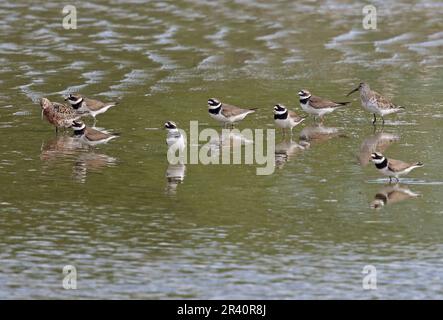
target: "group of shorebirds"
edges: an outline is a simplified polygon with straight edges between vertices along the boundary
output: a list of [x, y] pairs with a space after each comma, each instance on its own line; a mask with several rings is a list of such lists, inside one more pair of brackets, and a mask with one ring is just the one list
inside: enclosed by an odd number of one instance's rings
[[[360, 94], [361, 104], [364, 109], [373, 114], [373, 126], [377, 121], [377, 116], [381, 116], [383, 126], [385, 122], [384, 117], [388, 115], [396, 113], [404, 109], [404, 108], [393, 103], [388, 99], [375, 91], [371, 90], [367, 83], [362, 82], [354, 89], [347, 94], [347, 97], [358, 90]], [[303, 111], [316, 117], [323, 121], [323, 117], [341, 107], [348, 105], [351, 102], [335, 102], [327, 99], [312, 95], [308, 90], [302, 90], [298, 92], [300, 105]], [[242, 120], [248, 115], [255, 112], [256, 108], [250, 109], [246, 109], [223, 103], [214, 98], [208, 100], [209, 115], [214, 119], [226, 126], [233, 126], [233, 124]], [[414, 169], [424, 165], [420, 162], [410, 163], [388, 158], [378, 152], [371, 153], [371, 159], [377, 169], [384, 175], [389, 177], [390, 183], [394, 178], [398, 183], [399, 177], [407, 174]], [[284, 135], [289, 129], [291, 136], [293, 128], [303, 122], [307, 118], [298, 115], [283, 105], [278, 104], [274, 106], [274, 119], [276, 127], [281, 128]], [[167, 143], [170, 147], [175, 144], [184, 145], [184, 140], [174, 122], [169, 121], [165, 123], [165, 127], [168, 131]]]
[[48, 120], [48, 122], [55, 126], [57, 134], [59, 128], [72, 128], [74, 132], [74, 136], [86, 144], [92, 146], [99, 144], [105, 143], [117, 137], [117, 136], [100, 131], [88, 126], [82, 121], [80, 119], [85, 116], [92, 116], [94, 119], [94, 126], [96, 122], [96, 116], [107, 111], [109, 109], [118, 103], [105, 103], [98, 100], [90, 99], [79, 94], [69, 94], [64, 101], [68, 101], [69, 105], [56, 102], [52, 102], [46, 98], [42, 98], [40, 101], [42, 111], [42, 115]]
[[[65, 99], [69, 105], [50, 101], [46, 98], [42, 98], [40, 102], [43, 114], [49, 122], [55, 126], [57, 132], [59, 128], [73, 128], [75, 136], [88, 145], [94, 145], [108, 142], [117, 136], [103, 132], [87, 126], [79, 119], [86, 115], [93, 116], [95, 126], [96, 116], [105, 112], [110, 108], [116, 105], [116, 103], [105, 103], [98, 100], [90, 99], [79, 94], [69, 94]], [[373, 114], [373, 125], [377, 123], [377, 116], [381, 117], [384, 126], [384, 116], [399, 112], [404, 108], [393, 103], [389, 99], [370, 89], [369, 85], [363, 82], [346, 95], [348, 96], [357, 91], [360, 93], [361, 104], [364, 109]], [[339, 108], [347, 105], [351, 102], [336, 102], [313, 95], [307, 90], [302, 90], [298, 92], [300, 105], [303, 111], [316, 117], [322, 122], [325, 115], [333, 112]], [[208, 102], [208, 112], [211, 117], [226, 126], [232, 127], [236, 123], [241, 121], [249, 114], [254, 113], [257, 109], [246, 109], [223, 103], [212, 97]], [[373, 152], [371, 156], [371, 160], [382, 174], [389, 177], [390, 183], [394, 178], [398, 183], [399, 177], [407, 174], [414, 169], [424, 165], [420, 162], [409, 163], [398, 160], [389, 159], [379, 152]], [[293, 128], [303, 122], [307, 118], [298, 115], [281, 104], [276, 104], [273, 109], [275, 126], [282, 129], [283, 135], [289, 130], [291, 136]], [[166, 140], [168, 145], [181, 148], [185, 148], [185, 139], [173, 121], [167, 121], [164, 126], [168, 131]]]

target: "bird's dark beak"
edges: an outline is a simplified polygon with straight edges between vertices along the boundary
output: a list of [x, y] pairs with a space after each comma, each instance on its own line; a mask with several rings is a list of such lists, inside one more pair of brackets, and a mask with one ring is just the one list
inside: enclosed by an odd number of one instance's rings
[[356, 88], [349, 92], [346, 96], [348, 96], [355, 92], [359, 90], [359, 87]]

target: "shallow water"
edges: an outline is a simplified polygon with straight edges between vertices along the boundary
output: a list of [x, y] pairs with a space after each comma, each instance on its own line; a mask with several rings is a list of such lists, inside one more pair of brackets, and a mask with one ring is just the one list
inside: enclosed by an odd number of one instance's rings
[[[102, 1], [77, 5], [78, 30], [62, 29], [62, 5], [58, 3], [14, 1], [0, 3], [0, 146], [0, 298], [280, 298], [284, 299], [335, 298], [443, 298], [441, 273], [443, 246], [443, 173], [441, 169], [443, 50], [443, 4], [432, 1], [375, 2], [378, 10], [378, 30], [362, 29], [362, 5], [344, 1], [281, 1], [274, 3], [250, 0], [209, 2], [190, 0], [178, 2]], [[214, 96], [232, 104], [261, 108], [241, 123], [240, 128], [273, 128], [272, 105], [280, 102], [299, 112], [297, 93], [300, 88], [339, 101], [363, 79], [407, 110], [388, 119], [385, 128], [372, 129], [371, 115], [362, 110], [356, 95], [351, 106], [326, 117], [324, 126], [331, 129], [319, 134], [311, 117], [293, 131], [297, 141], [300, 134], [312, 144], [306, 149], [282, 143], [279, 150], [291, 149], [288, 155], [278, 154], [275, 174], [257, 177], [254, 165], [190, 165], [168, 169], [163, 122], [171, 119], [187, 132], [190, 120], [198, 120], [202, 128], [221, 128], [207, 114], [206, 100]], [[103, 100], [120, 99], [120, 104], [98, 118], [98, 126], [122, 135], [108, 144], [93, 148], [78, 147], [67, 132], [56, 137], [53, 128], [41, 119], [37, 101], [42, 95], [60, 102], [63, 94], [76, 91]], [[401, 181], [402, 200], [375, 211], [371, 206], [376, 194], [391, 191], [366, 158], [375, 147], [394, 158], [426, 163]], [[78, 290], [64, 290], [62, 268], [70, 263], [78, 269]], [[377, 267], [377, 290], [362, 290], [363, 266], [370, 265]], [[183, 176], [182, 183], [166, 176]], [[277, 131], [277, 144], [283, 139]]]

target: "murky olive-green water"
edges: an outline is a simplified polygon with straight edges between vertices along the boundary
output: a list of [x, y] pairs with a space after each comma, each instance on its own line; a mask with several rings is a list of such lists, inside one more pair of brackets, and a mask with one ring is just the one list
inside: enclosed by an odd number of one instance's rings
[[[212, 298], [281, 298], [285, 299], [334, 298], [443, 298], [443, 180], [441, 143], [443, 114], [443, 3], [435, 1], [375, 1], [378, 12], [377, 30], [362, 29], [362, 5], [347, 1], [213, 1], [190, 0], [177, 2], [109, 1], [77, 2], [78, 29], [66, 31], [62, 26], [64, 3], [41, 1], [1, 1], [0, 11], [0, 298]], [[257, 177], [254, 165], [194, 165], [168, 170], [163, 122], [173, 120], [188, 133], [190, 120], [198, 120], [201, 128], [221, 128], [208, 114], [206, 101], [213, 96], [234, 105], [259, 107], [257, 113], [249, 116], [238, 127], [274, 129], [272, 106], [279, 102], [300, 113], [297, 92], [303, 87], [320, 96], [340, 100], [362, 80], [407, 109], [403, 113], [388, 117], [386, 125], [373, 130], [371, 116], [362, 109], [355, 94], [352, 105], [326, 117], [322, 135], [311, 117], [293, 131], [295, 142], [301, 134], [314, 139], [305, 151], [281, 143], [277, 149], [289, 156], [278, 155], [275, 174]], [[122, 135], [117, 139], [96, 148], [77, 148], [68, 131], [56, 137], [53, 127], [41, 119], [37, 100], [43, 96], [61, 102], [64, 94], [76, 92], [107, 101], [119, 99], [121, 104], [98, 116], [97, 126]], [[394, 192], [371, 164], [365, 166], [369, 153], [377, 148], [393, 158], [426, 163], [403, 180]], [[362, 270], [368, 264], [377, 269], [377, 290], [362, 290]], [[77, 290], [63, 290], [63, 266], [74, 265], [77, 270]], [[394, 195], [382, 209], [372, 210], [371, 203], [377, 194]], [[166, 174], [181, 176], [185, 168], [183, 183], [167, 182]], [[277, 131], [277, 144], [283, 139]]]

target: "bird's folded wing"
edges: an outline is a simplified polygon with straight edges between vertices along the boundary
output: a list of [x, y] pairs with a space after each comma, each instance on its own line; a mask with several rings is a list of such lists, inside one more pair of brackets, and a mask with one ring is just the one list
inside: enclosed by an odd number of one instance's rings
[[295, 112], [291, 111], [289, 111], [289, 115], [293, 120], [297, 122], [303, 119], [301, 118], [303, 117], [298, 116]]
[[242, 109], [235, 106], [230, 105], [226, 104], [222, 104], [222, 109], [221, 113], [226, 117], [230, 117], [235, 116], [246, 113], [253, 110], [246, 109]]
[[398, 106], [393, 103], [387, 98], [383, 96], [376, 92], [374, 92], [375, 96], [377, 100], [378, 106], [385, 109], [389, 109], [398, 108]]
[[97, 141], [106, 139], [111, 136], [100, 131], [90, 128], [88, 128], [87, 131], [87, 136], [86, 134], [87, 139], [91, 140], [92, 141]]
[[404, 170], [412, 166], [412, 164], [401, 161], [400, 160], [390, 159], [388, 162], [388, 167], [391, 171], [395, 172], [399, 172]]
[[332, 101], [315, 96], [311, 96], [309, 100], [310, 104], [310, 106], [316, 109], [329, 108], [337, 107], [341, 105]]
[[95, 111], [99, 110], [105, 106], [106, 105], [102, 102], [97, 100], [89, 99], [84, 98], [85, 102], [86, 102], [87, 106], [90, 110]]

